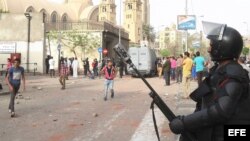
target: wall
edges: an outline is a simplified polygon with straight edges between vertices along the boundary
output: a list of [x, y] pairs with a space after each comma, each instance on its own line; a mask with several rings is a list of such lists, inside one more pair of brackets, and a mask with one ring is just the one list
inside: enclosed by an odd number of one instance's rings
[[[3, 13], [1, 14], [0, 25], [0, 42], [15, 42], [16, 44], [16, 53], [21, 53], [21, 62], [26, 64], [27, 60], [27, 54], [28, 26], [28, 20], [25, 16], [24, 14], [17, 14]], [[38, 13], [31, 13], [32, 19], [31, 18], [30, 29], [30, 41], [29, 62], [32, 63], [37, 63], [37, 71], [43, 73], [45, 68], [44, 67], [45, 54], [44, 41], [44, 27], [43, 18], [42, 14]], [[5, 63], [6, 63], [6, 55], [1, 52], [0, 52], [0, 64]], [[31, 64], [29, 68], [31, 72], [33, 68]], [[22, 65], [26, 70], [26, 65]]]

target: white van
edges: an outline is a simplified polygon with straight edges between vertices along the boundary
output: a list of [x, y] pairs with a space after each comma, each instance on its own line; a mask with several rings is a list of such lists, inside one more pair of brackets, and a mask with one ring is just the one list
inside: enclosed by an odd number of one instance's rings
[[[143, 75], [154, 76], [156, 72], [156, 64], [155, 64], [157, 57], [156, 59], [156, 54], [154, 50], [147, 47], [130, 47], [128, 51], [128, 52], [131, 57], [131, 59], [133, 63], [141, 74]], [[137, 76], [137, 75], [132, 68], [128, 68], [128, 72], [133, 76]]]

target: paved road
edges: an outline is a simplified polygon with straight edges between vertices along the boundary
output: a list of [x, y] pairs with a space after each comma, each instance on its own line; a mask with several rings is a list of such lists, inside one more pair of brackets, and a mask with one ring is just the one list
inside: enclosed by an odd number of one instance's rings
[[[107, 102], [103, 101], [103, 79], [96, 79], [94, 80], [78, 78], [78, 79], [71, 78], [67, 81], [66, 90], [60, 90], [60, 86], [58, 82], [58, 78], [50, 78], [43, 76], [29, 76], [27, 79], [27, 91], [21, 92], [23, 99], [16, 99], [16, 112], [17, 116], [11, 119], [7, 109], [9, 99], [8, 95], [4, 95], [0, 96], [0, 140], [3, 141], [157, 141], [152, 120], [152, 115], [150, 109], [151, 98], [148, 96], [149, 90], [140, 79], [127, 77], [122, 79], [117, 78], [115, 82], [115, 95], [114, 99], [109, 98]], [[182, 93], [182, 85], [172, 82], [171, 86], [164, 86], [164, 80], [157, 78], [149, 78], [147, 79], [156, 90], [162, 98], [170, 107], [175, 113], [182, 114], [192, 112], [194, 105], [190, 100], [182, 100], [175, 96]], [[168, 123], [166, 119], [160, 111], [156, 108], [156, 114], [157, 122], [162, 140], [168, 141], [172, 141], [176, 140], [176, 136], [171, 133], [168, 127]], [[197, 86], [195, 81], [191, 83], [193, 89]]]

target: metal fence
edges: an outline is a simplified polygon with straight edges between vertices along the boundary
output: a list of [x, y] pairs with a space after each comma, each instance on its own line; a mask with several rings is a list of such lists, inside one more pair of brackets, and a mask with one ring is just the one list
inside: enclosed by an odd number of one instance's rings
[[[32, 72], [34, 76], [36, 75], [37, 71], [37, 63], [25, 63], [21, 63], [21, 66], [25, 66], [23, 67], [27, 66], [27, 64], [30, 66], [28, 67], [33, 69], [26, 70], [25, 68], [25, 72], [29, 73]], [[7, 64], [0, 64], [0, 75], [2, 76], [6, 74], [7, 71], [6, 67], [7, 69]]]

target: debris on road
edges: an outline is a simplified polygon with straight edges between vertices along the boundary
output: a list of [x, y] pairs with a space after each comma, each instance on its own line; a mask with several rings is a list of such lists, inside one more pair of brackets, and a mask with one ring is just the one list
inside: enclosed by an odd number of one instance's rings
[[97, 113], [93, 113], [93, 117], [98, 117], [98, 114]]

